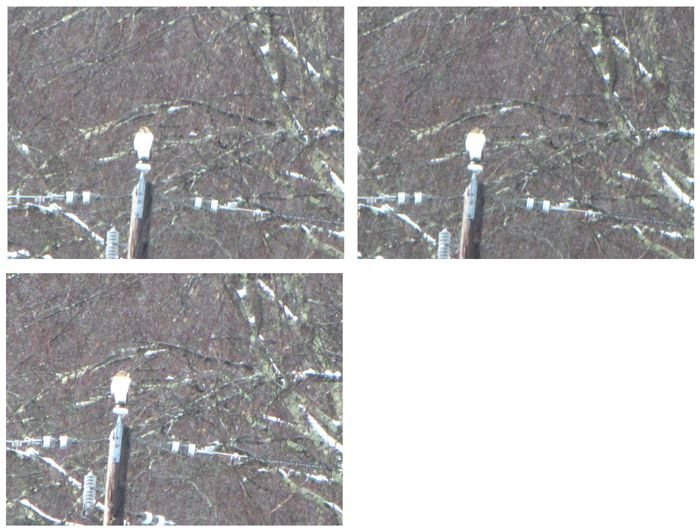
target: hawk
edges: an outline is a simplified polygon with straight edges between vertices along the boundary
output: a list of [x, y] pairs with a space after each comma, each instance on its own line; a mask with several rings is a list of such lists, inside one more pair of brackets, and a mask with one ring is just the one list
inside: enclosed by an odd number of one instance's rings
[[470, 162], [480, 162], [482, 157], [482, 153], [486, 138], [481, 128], [474, 128], [467, 134], [465, 141], [465, 146]]
[[126, 405], [128, 391], [131, 381], [130, 374], [123, 370], [116, 373], [113, 377], [111, 383], [111, 392], [117, 405]]
[[153, 134], [147, 126], [144, 126], [139, 129], [134, 138], [134, 148], [140, 161], [145, 162], [149, 161], [150, 157], [150, 153], [154, 138]]

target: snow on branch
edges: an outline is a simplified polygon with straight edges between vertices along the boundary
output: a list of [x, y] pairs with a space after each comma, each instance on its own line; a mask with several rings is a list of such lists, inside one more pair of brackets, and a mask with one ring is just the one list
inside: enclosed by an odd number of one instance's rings
[[261, 279], [257, 279], [258, 286], [261, 290], [271, 301], [276, 303], [282, 311], [286, 319], [293, 324], [296, 324], [298, 321], [298, 317], [291, 310], [283, 301], [277, 299], [274, 290], [270, 287]]
[[422, 240], [423, 240], [432, 246], [438, 245], [436, 239], [423, 231], [420, 226], [407, 215], [396, 212], [394, 208], [387, 204], [377, 207], [369, 205], [359, 205], [359, 207], [372, 213], [379, 216], [393, 217], [399, 220], [420, 234]]
[[664, 184], [670, 191], [682, 204], [694, 209], [694, 201], [692, 197], [683, 191], [677, 183], [666, 172], [662, 170], [659, 164], [655, 162], [654, 166], [660, 173], [661, 178]]
[[314, 67], [305, 57], [300, 55], [297, 47], [290, 41], [286, 37], [282, 35], [280, 38], [280, 42], [284, 47], [295, 59], [299, 59], [309, 75], [313, 77], [313, 79], [319, 80], [321, 78], [321, 74]]
[[338, 505], [326, 499], [317, 493], [303, 486], [298, 485], [291, 479], [289, 473], [282, 469], [278, 469], [277, 471], [287, 484], [289, 485], [293, 492], [298, 493], [310, 500], [318, 504], [329, 508], [336, 513], [341, 516], [343, 515], [342, 508]]
[[[88, 234], [90, 238], [96, 242], [101, 246], [104, 246], [105, 239], [90, 229], [91, 228], [76, 215], [72, 213], [64, 211], [58, 204], [54, 203], [47, 206], [31, 203], [23, 203], [22, 207], [26, 209], [33, 208], [45, 214], [52, 215], [62, 216], [80, 227], [84, 232]], [[13, 208], [18, 208], [18, 206], [10, 206]]]
[[646, 81], [650, 81], [653, 76], [637, 58], [632, 55], [628, 47], [620, 40], [616, 37], [614, 35], [611, 39], [613, 44], [623, 57], [632, 61], [637, 69], [639, 75]]
[[294, 371], [290, 373], [294, 382], [300, 382], [311, 379], [338, 382], [342, 381], [342, 375], [340, 371], [318, 371], [310, 368], [300, 372]]
[[71, 475], [53, 459], [42, 456], [39, 452], [32, 448], [25, 450], [11, 449], [13, 448], [6, 447], [6, 451], [11, 452], [23, 459], [34, 460], [38, 460], [44, 463], [64, 477], [75, 489], [82, 489], [82, 483]]
[[317, 127], [311, 128], [310, 132], [313, 134], [314, 138], [318, 140], [323, 139], [329, 137], [333, 135], [341, 135], [345, 132], [343, 129], [335, 125], [331, 125], [323, 128]]
[[338, 453], [343, 454], [343, 445], [331, 436], [311, 414], [307, 411], [303, 405], [299, 405], [299, 408], [305, 416], [311, 428], [326, 445]]
[[331, 168], [325, 161], [321, 161], [322, 167], [328, 172], [330, 180], [332, 184], [341, 194], [345, 195], [345, 186], [343, 181], [341, 177], [331, 169]]
[[686, 138], [694, 138], [694, 128], [687, 129], [682, 127], [680, 128], [672, 128], [668, 126], [662, 126], [652, 129], [650, 128], [646, 130], [647, 133], [650, 138], [656, 138], [660, 137], [664, 135], [673, 135]]
[[302, 472], [287, 468], [278, 467], [273, 469], [262, 467], [255, 470], [259, 473], [279, 473], [284, 476], [291, 477], [300, 477], [309, 482], [312, 482], [318, 484], [334, 484], [333, 480], [327, 476], [322, 474], [314, 474]]
[[37, 506], [30, 502], [28, 499], [25, 498], [18, 501], [17, 502], [38, 516], [44, 521], [50, 524], [57, 525], [79, 526], [79, 523], [67, 521], [54, 517], [42, 510]]

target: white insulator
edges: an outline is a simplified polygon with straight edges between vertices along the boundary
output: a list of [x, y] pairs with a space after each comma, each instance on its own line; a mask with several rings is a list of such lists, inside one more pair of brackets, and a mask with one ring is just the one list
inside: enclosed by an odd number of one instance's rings
[[439, 232], [438, 242], [438, 246], [437, 259], [450, 259], [450, 251], [451, 235], [447, 228], [445, 228]]
[[153, 514], [150, 512], [146, 511], [142, 513], [144, 514], [143, 518], [142, 525], [151, 525], [153, 520]]
[[527, 211], [528, 210], [533, 210], [535, 202], [535, 199], [533, 198], [527, 198], [525, 207]]
[[145, 162], [141, 161], [139, 161], [135, 166], [136, 170], [137, 170], [142, 174], [147, 174], [151, 169], [151, 165]]
[[178, 441], [173, 441], [171, 444], [171, 453], [175, 454], [179, 452], [180, 444], [180, 442]]
[[86, 514], [90, 512], [94, 507], [96, 503], [96, 475], [90, 470], [85, 476], [83, 482], [83, 513]]
[[211, 200], [210, 208], [211, 212], [215, 212], [214, 213], [218, 211], [218, 207], [219, 203], [218, 200], [214, 199]]
[[483, 166], [479, 164], [471, 162], [470, 162], [467, 167], [472, 173], [480, 174], [483, 170]]
[[73, 204], [75, 200], [75, 192], [73, 191], [67, 191], [65, 195], [66, 199], [66, 203], [69, 205]]
[[68, 436], [66, 435], [61, 435], [59, 438], [59, 445], [61, 449], [66, 449], [68, 445]]
[[42, 444], [43, 448], [50, 448], [51, 444], [52, 438], [51, 436], [43, 436], [42, 440]]
[[187, 454], [190, 458], [191, 457], [195, 456], [196, 446], [195, 444], [191, 443], [187, 445]]
[[91, 192], [89, 191], [83, 191], [82, 194], [82, 201], [84, 205], [90, 204], [91, 200]]
[[542, 203], [542, 212], [548, 213], [550, 210], [551, 202], [548, 200], [543, 200]]
[[414, 202], [417, 206], [418, 205], [422, 204], [423, 198], [423, 193], [421, 192], [415, 192], [414, 197]]
[[113, 227], [107, 232], [106, 240], [105, 259], [119, 259], [119, 232]]
[[201, 197], [196, 197], [194, 200], [194, 209], [198, 210], [202, 208], [203, 200], [203, 198]]
[[398, 205], [402, 205], [406, 203], [406, 198], [407, 194], [404, 192], [400, 192], [398, 193], [397, 194], [397, 201]]

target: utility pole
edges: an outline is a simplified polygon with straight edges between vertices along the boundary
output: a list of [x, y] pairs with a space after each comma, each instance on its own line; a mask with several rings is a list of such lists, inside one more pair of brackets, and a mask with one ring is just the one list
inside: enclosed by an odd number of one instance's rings
[[140, 172], [139, 180], [132, 193], [132, 203], [127, 258], [147, 258], [152, 201], [152, 184], [146, 181], [146, 176], [151, 171], [150, 154], [154, 139], [153, 134], [149, 128], [145, 126], [138, 130], [134, 138], [134, 149], [138, 158], [135, 169]]
[[478, 170], [472, 168], [472, 174], [470, 182], [464, 192], [464, 203], [461, 230], [461, 234], [459, 259], [472, 259], [479, 258], [480, 251], [479, 247], [481, 235], [481, 225], [483, 213], [483, 185], [479, 184], [478, 177], [481, 167], [477, 165], [469, 165], [474, 167], [478, 166]]
[[117, 417], [115, 426], [110, 435], [110, 440], [108, 461], [105, 485], [105, 496], [103, 522], [103, 526], [124, 525], [126, 497], [128, 460], [130, 448], [130, 428], [125, 425], [124, 419], [129, 412], [125, 406], [128, 390], [131, 380], [128, 374], [124, 372], [120, 372], [113, 376], [111, 390], [117, 404], [112, 411]]
[[127, 258], [132, 259], [140, 259], [147, 258], [148, 250], [153, 190], [152, 183], [146, 181], [146, 175], [150, 169], [150, 165], [140, 162], [136, 167], [141, 171], [139, 181], [134, 189], [132, 193], [132, 198], [130, 226], [128, 245], [128, 253]]
[[124, 525], [126, 496], [128, 460], [130, 448], [130, 428], [123, 424], [123, 416], [118, 416], [116, 425], [110, 436], [109, 464], [107, 468], [105, 498], [105, 508], [103, 520], [103, 526]]
[[469, 162], [467, 168], [471, 173], [471, 178], [464, 193], [464, 202], [461, 231], [459, 258], [466, 259], [479, 258], [479, 252], [483, 206], [483, 187], [479, 183], [478, 177], [483, 170], [481, 163], [483, 151], [486, 141], [483, 129], [475, 127], [465, 136], [465, 144], [466, 154]]

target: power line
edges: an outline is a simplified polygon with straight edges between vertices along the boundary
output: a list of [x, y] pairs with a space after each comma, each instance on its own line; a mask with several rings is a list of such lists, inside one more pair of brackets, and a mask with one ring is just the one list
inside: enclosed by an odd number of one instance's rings
[[[271, 209], [251, 208], [245, 206], [248, 202], [241, 198], [225, 201], [214, 198], [205, 198], [200, 196], [180, 200], [172, 199], [166, 202], [172, 205], [184, 206], [194, 210], [212, 213], [226, 212], [242, 214], [250, 217], [257, 221], [276, 219], [298, 223], [307, 223], [343, 227], [343, 221], [275, 212]], [[8, 202], [8, 209], [26, 208], [49, 209], [42, 211], [51, 214], [57, 214], [63, 210], [56, 204], [75, 205], [91, 205], [100, 200], [122, 200], [131, 196], [123, 195], [110, 196], [89, 191], [69, 191], [61, 194], [52, 193], [42, 194], [11, 194], [7, 196]]]

